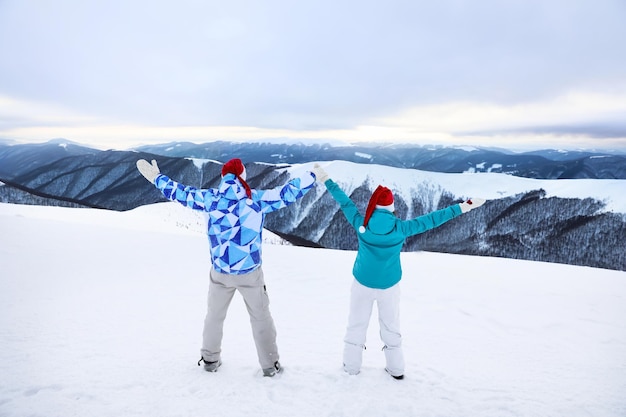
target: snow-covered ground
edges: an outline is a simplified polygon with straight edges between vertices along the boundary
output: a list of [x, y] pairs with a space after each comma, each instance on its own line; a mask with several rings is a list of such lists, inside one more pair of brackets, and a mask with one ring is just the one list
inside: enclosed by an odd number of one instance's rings
[[416, 252], [403, 254], [402, 326], [407, 367], [404, 381], [395, 381], [384, 372], [384, 358], [375, 315], [372, 319], [362, 374], [348, 377], [341, 369], [342, 338], [346, 321], [354, 252], [265, 244], [264, 267], [285, 373], [274, 379], [261, 377], [243, 301], [236, 295], [227, 317], [223, 347], [223, 366], [213, 375], [197, 366], [208, 283], [208, 243], [192, 212], [169, 202], [123, 212], [0, 204], [0, 417], [158, 416], [334, 416], [551, 417], [626, 417], [626, 272], [532, 262]]

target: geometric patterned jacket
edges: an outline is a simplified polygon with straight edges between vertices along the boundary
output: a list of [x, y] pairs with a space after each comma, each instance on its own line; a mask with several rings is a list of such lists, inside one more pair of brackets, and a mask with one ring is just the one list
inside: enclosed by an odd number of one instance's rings
[[208, 216], [208, 235], [213, 267], [221, 273], [237, 275], [248, 273], [258, 268], [262, 262], [262, 233], [265, 214], [285, 207], [306, 194], [315, 184], [315, 176], [311, 173], [307, 173], [303, 177], [290, 180], [287, 184], [268, 190], [252, 190], [252, 198], [248, 199], [244, 188], [234, 174], [226, 174], [217, 188], [203, 189], [183, 185], [160, 173], [153, 182], [167, 199], [178, 202], [189, 208], [206, 212]]

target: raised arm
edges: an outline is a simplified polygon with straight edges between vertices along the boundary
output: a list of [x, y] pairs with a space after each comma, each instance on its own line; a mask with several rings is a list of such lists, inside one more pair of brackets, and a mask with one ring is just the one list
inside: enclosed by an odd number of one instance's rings
[[183, 185], [171, 179], [167, 175], [161, 174], [155, 159], [150, 164], [144, 159], [137, 161], [137, 167], [140, 172], [145, 178], [159, 189], [164, 196], [171, 201], [175, 201], [187, 207], [197, 210], [204, 210], [208, 202], [212, 201], [216, 194], [216, 190], [206, 189], [199, 189], [195, 187]]
[[329, 176], [318, 164], [314, 164], [313, 171], [318, 181], [324, 184], [332, 196], [339, 204], [343, 214], [351, 225], [356, 229], [363, 224], [363, 216], [359, 213], [358, 209], [354, 203], [345, 193]]
[[285, 207], [293, 203], [298, 199], [304, 196], [315, 184], [315, 177], [310, 172], [303, 175], [292, 179], [285, 184], [269, 190], [252, 190], [252, 199], [260, 203], [264, 213], [268, 213]]
[[416, 218], [402, 222], [402, 228], [405, 235], [410, 236], [425, 232], [440, 226], [450, 220], [483, 205], [486, 200], [479, 198], [470, 199], [462, 203], [438, 210]]

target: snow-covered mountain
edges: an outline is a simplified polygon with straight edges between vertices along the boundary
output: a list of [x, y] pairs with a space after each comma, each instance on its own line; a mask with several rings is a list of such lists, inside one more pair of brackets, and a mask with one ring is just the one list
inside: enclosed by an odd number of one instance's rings
[[[405, 220], [477, 195], [490, 200], [484, 207], [452, 221], [438, 229], [409, 239], [405, 247], [406, 251], [421, 250], [527, 259], [626, 270], [625, 244], [626, 228], [625, 181], [612, 179], [540, 180], [495, 173], [474, 173], [450, 174], [398, 168], [374, 164], [359, 164], [340, 160], [322, 163], [363, 211], [374, 187], [380, 183], [389, 186], [395, 192], [397, 215]], [[35, 157], [37, 152], [22, 154], [12, 159], [15, 171], [9, 171], [5, 165], [0, 165], [0, 180], [8, 185], [0, 187], [0, 201], [104, 208], [116, 210], [125, 210], [164, 200], [160, 193], [140, 176], [134, 163], [138, 158], [157, 159], [162, 172], [185, 184], [204, 188], [217, 186], [220, 178], [221, 163], [211, 160], [165, 157], [141, 152], [95, 151], [70, 144], [63, 146], [57, 143], [55, 152]], [[341, 249], [356, 249], [356, 238], [324, 187], [319, 187], [289, 208], [270, 214], [266, 224], [269, 229], [295, 244]], [[287, 181], [290, 177], [312, 167], [313, 161], [302, 164], [284, 164], [246, 163], [250, 186], [258, 188], [272, 188]]]
[[[285, 143], [279, 141], [233, 142], [216, 141], [202, 144], [182, 142], [142, 146], [132, 151], [174, 158], [191, 158], [224, 161], [236, 155], [246, 163], [259, 162], [274, 164], [295, 164], [317, 161], [343, 160], [363, 164], [372, 164], [437, 172], [455, 173], [470, 172], [492, 172], [539, 179], [572, 179], [587, 178], [610, 179], [626, 179], [626, 151], [572, 151], [547, 149], [521, 153], [512, 152], [504, 149], [465, 147], [426, 146], [407, 144], [393, 144]], [[71, 142], [59, 139], [43, 144], [10, 145], [0, 143], [0, 178], [23, 173], [68, 157], [99, 153], [105, 155], [113, 151], [99, 151]]]
[[[513, 177], [501, 174], [445, 174], [336, 161], [322, 164], [331, 175], [353, 199], [364, 213], [371, 193], [380, 183], [394, 190], [396, 213], [400, 218], [407, 219], [477, 196], [487, 198], [488, 202], [482, 208], [447, 223], [439, 228], [408, 239], [404, 249], [408, 251], [421, 249], [440, 252], [495, 256], [558, 262], [626, 270], [625, 242], [626, 230], [626, 205], [625, 180], [537, 180]], [[355, 235], [339, 211], [338, 206], [323, 187], [317, 187], [299, 202], [268, 217], [268, 228], [285, 235], [295, 235], [329, 248], [356, 249], [357, 241]], [[284, 169], [292, 176], [312, 167], [310, 163]]]
[[516, 153], [501, 149], [466, 147], [424, 146], [408, 144], [344, 144], [259, 142], [247, 143], [217, 141], [201, 144], [180, 142], [158, 145], [141, 146], [136, 150], [172, 157], [191, 157], [203, 159], [224, 160], [230, 159], [231, 155], [237, 155], [244, 161], [264, 162], [273, 164], [286, 163], [293, 164], [314, 161], [343, 160], [363, 164], [372, 164], [437, 172], [455, 173], [470, 172], [493, 172], [531, 178], [551, 179], [580, 178], [626, 179], [626, 154], [622, 152], [606, 152], [543, 150], [521, 153]]
[[[123, 212], [99, 210], [0, 204], [0, 415], [4, 417], [123, 417], [256, 416], [287, 417], [449, 417], [453, 416], [476, 417], [623, 417], [626, 413], [626, 272], [505, 259], [419, 252], [402, 253], [403, 276], [400, 309], [406, 368], [404, 381], [395, 381], [384, 372], [384, 356], [375, 318], [371, 318], [362, 372], [356, 377], [342, 372], [341, 359], [355, 252], [264, 244], [264, 273], [278, 334], [278, 346], [285, 372], [277, 379], [262, 378], [242, 297], [235, 295], [226, 318], [220, 371], [210, 374], [197, 366], [209, 277], [208, 241], [196, 224], [195, 213], [174, 203], [162, 203]], [[338, 167], [332, 164], [327, 169], [338, 175]]]

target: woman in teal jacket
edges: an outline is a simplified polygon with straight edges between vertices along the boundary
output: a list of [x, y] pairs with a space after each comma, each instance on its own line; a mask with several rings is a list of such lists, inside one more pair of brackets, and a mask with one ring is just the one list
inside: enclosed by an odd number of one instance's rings
[[458, 216], [484, 204], [485, 199], [474, 199], [423, 215], [410, 220], [400, 220], [395, 215], [392, 191], [387, 188], [379, 185], [370, 198], [365, 216], [361, 214], [354, 203], [327, 174], [319, 165], [316, 163], [313, 170], [318, 181], [324, 184], [334, 199], [338, 202], [343, 213], [350, 224], [357, 230], [359, 246], [353, 268], [354, 280], [351, 291], [350, 311], [346, 333], [343, 358], [344, 371], [354, 376], [360, 372], [367, 331], [374, 302], [377, 302], [381, 339], [385, 345], [386, 371], [396, 379], [404, 379], [404, 359], [401, 345], [402, 339], [399, 327], [399, 311], [400, 291], [399, 284], [402, 274], [400, 253], [406, 238], [433, 229]]

